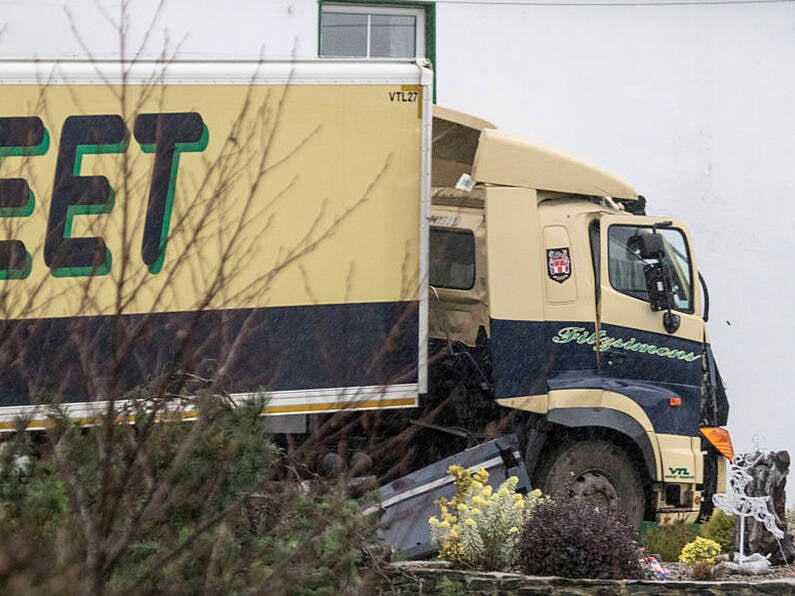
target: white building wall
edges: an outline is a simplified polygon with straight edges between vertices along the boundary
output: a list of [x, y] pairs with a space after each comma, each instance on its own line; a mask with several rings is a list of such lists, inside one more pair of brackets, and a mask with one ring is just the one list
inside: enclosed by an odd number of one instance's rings
[[711, 338], [731, 402], [730, 427], [738, 450], [749, 450], [758, 434], [770, 449], [787, 449], [795, 456], [795, 401], [789, 380], [795, 349], [795, 26], [795, 2], [723, 3], [610, 2], [606, 6], [592, 0], [575, 7], [537, 1], [518, 5], [463, 1], [438, 3], [438, 101], [445, 105], [477, 114], [521, 136], [536, 139], [603, 166], [630, 181], [649, 199], [649, 213], [675, 216], [689, 222], [699, 266], [711, 287]]
[[[319, 8], [316, 0], [163, 0], [133, 0], [127, 2], [126, 18], [125, 55], [134, 56], [140, 49], [142, 58], [158, 59], [162, 54], [189, 59], [280, 59], [317, 57], [318, 17]], [[95, 59], [113, 59], [120, 55], [118, 26], [121, 21], [121, 0], [0, 0], [0, 38], [0, 59], [46, 58], [51, 59], [85, 58], [87, 48]]]

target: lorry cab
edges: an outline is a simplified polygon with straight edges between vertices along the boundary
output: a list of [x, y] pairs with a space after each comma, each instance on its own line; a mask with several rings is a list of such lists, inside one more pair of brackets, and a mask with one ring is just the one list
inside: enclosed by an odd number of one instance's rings
[[[696, 518], [703, 495], [716, 490], [718, 458], [699, 429], [725, 425], [727, 406], [707, 340], [702, 292], [689, 233], [682, 221], [644, 215], [645, 200], [630, 185], [608, 173], [566, 155], [504, 135], [487, 122], [438, 107], [434, 114], [433, 172], [429, 280], [429, 329], [431, 349], [454, 357], [464, 353], [489, 381], [489, 397], [515, 413], [513, 422], [522, 439], [525, 460], [535, 486], [549, 493], [563, 490], [600, 499], [619, 507], [635, 523], [674, 512]], [[706, 477], [702, 449], [712, 449]]]

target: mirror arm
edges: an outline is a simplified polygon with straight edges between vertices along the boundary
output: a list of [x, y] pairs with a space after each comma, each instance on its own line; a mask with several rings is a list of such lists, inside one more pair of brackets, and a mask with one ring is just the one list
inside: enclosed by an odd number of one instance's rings
[[[681, 316], [672, 312], [672, 301], [673, 291], [671, 285], [671, 276], [664, 261], [664, 253], [661, 249], [657, 256], [660, 269], [665, 299], [665, 311], [663, 315], [663, 326], [667, 333], [672, 334], [678, 330], [681, 324]], [[657, 235], [657, 229], [669, 227], [673, 225], [672, 221], [669, 220], [653, 224], [652, 229], [653, 234]]]
[[665, 288], [666, 302], [666, 311], [663, 315], [663, 325], [667, 333], [672, 334], [676, 332], [679, 328], [681, 323], [681, 318], [679, 315], [672, 312], [671, 300], [673, 295], [673, 291], [671, 285], [671, 276], [665, 263], [663, 262], [661, 256], [661, 261], [663, 272], [663, 283]]
[[654, 223], [652, 226], [653, 233], [657, 234], [656, 233], [658, 228], [669, 228], [673, 226], [673, 221], [671, 220], [666, 220], [666, 221]]
[[703, 314], [702, 318], [704, 322], [708, 322], [709, 318], [709, 308], [710, 304], [709, 297], [709, 293], [705, 278], [703, 276], [699, 270], [698, 275], [701, 286], [704, 299]]

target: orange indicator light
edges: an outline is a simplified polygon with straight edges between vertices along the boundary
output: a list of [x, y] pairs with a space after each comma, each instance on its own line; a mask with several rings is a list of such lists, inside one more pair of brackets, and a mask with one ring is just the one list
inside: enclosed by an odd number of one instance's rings
[[729, 434], [726, 429], [718, 427], [705, 427], [700, 429], [701, 432], [718, 451], [731, 462], [734, 463], [734, 451], [732, 442]]

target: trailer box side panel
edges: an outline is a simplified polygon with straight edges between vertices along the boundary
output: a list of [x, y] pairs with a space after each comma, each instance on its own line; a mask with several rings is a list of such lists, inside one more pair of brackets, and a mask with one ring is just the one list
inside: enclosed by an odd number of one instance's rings
[[[38, 413], [37, 403], [65, 402], [79, 415], [136, 387], [157, 386], [188, 395], [206, 385], [236, 396], [267, 389], [272, 413], [287, 413], [414, 405], [422, 383], [420, 358], [424, 336], [424, 214], [427, 210], [425, 147], [429, 142], [427, 71], [413, 64], [369, 66], [360, 73], [354, 65], [314, 64], [285, 67], [228, 65], [197, 71], [194, 65], [173, 64], [149, 81], [141, 64], [124, 85], [111, 66], [55, 65], [47, 83], [30, 81], [10, 64], [0, 78], [0, 174], [5, 192], [0, 194], [0, 302], [4, 328], [0, 366], [0, 421], [8, 428], [14, 415]], [[214, 83], [204, 80], [213, 68], [220, 73]]]

